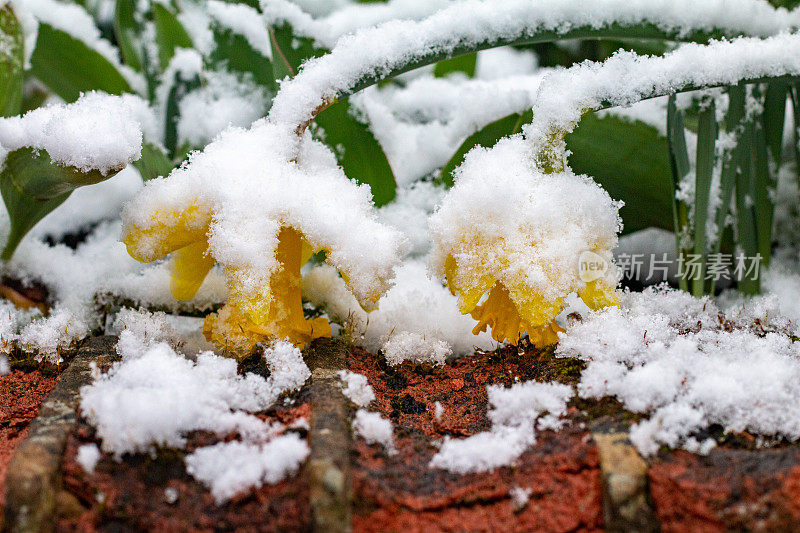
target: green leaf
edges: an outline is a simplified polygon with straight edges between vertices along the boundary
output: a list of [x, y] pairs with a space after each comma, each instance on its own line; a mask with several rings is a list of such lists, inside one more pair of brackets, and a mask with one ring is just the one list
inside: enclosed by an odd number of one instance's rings
[[254, 80], [259, 84], [275, 92], [276, 87], [272, 64], [269, 59], [253, 48], [244, 36], [236, 33], [229, 29], [214, 26], [213, 33], [216, 46], [209, 59], [213, 65], [225, 64], [228, 70], [252, 75]]
[[324, 130], [324, 142], [335, 151], [339, 163], [347, 176], [360, 183], [368, 184], [371, 188], [375, 204], [379, 207], [388, 203], [396, 197], [396, 183], [389, 163], [380, 145], [368, 127], [357, 119], [351, 112], [348, 100], [344, 98], [329, 107], [316, 116], [315, 123]]
[[5, 160], [0, 177], [0, 190], [10, 218], [10, 235], [2, 254], [3, 261], [10, 259], [22, 238], [45, 216], [66, 200], [73, 190], [81, 186], [100, 182], [113, 176], [116, 172], [104, 175], [97, 171], [82, 172], [72, 167], [54, 164], [46, 152], [29, 148], [22, 148], [9, 153]]
[[693, 236], [694, 244], [694, 254], [702, 258], [698, 275], [692, 281], [692, 292], [697, 298], [705, 294], [705, 278], [707, 250], [707, 225], [712, 178], [715, 161], [715, 150], [717, 135], [716, 107], [712, 99], [701, 110], [698, 116], [696, 163], [695, 195]]
[[52, 161], [46, 151], [25, 147], [9, 153], [4, 162], [4, 171], [8, 171], [11, 180], [20, 191], [38, 200], [49, 200], [76, 189], [81, 186], [95, 184], [105, 180], [117, 173], [120, 168], [105, 175], [96, 170], [84, 172], [74, 167], [59, 164]]
[[472, 53], [447, 59], [436, 63], [434, 69], [434, 75], [437, 77], [443, 77], [454, 72], [461, 72], [465, 74], [469, 77], [474, 77], [476, 68], [477, 57], [477, 53]]
[[153, 14], [156, 32], [156, 43], [158, 47], [158, 52], [159, 64], [162, 71], [167, 69], [170, 61], [174, 55], [176, 48], [193, 48], [192, 40], [175, 15], [170, 11], [161, 3], [153, 2]]
[[131, 91], [130, 85], [112, 63], [98, 52], [90, 48], [81, 41], [60, 30], [55, 29], [48, 24], [40, 23], [36, 44], [30, 61], [32, 73], [55, 93], [67, 102], [72, 102], [78, 99], [81, 92], [96, 90], [104, 91], [110, 94], [120, 94]]
[[[748, 122], [745, 126], [745, 131], [737, 147], [740, 157], [740, 171], [736, 177], [736, 186], [737, 244], [746, 257], [755, 257], [758, 252], [758, 233], [753, 204], [753, 177], [754, 173], [751, 154], [755, 142], [753, 122]], [[759, 280], [743, 279], [738, 282], [738, 290], [746, 294], [757, 294], [760, 290]]]
[[178, 124], [180, 120], [180, 112], [179, 105], [182, 98], [188, 93], [200, 86], [201, 82], [199, 76], [195, 76], [188, 80], [183, 79], [180, 72], [176, 72], [174, 78], [173, 85], [168, 94], [165, 107], [165, 122], [164, 145], [171, 157], [176, 157], [178, 148]]
[[315, 48], [312, 40], [304, 37], [295, 37], [291, 26], [287, 24], [269, 28], [273, 58], [272, 63], [275, 80], [281, 80], [287, 77], [294, 77], [303, 61], [312, 57], [319, 57], [329, 52], [325, 49]]
[[492, 147], [502, 138], [519, 132], [523, 125], [532, 122], [532, 110], [523, 113], [510, 115], [488, 124], [468, 137], [460, 146], [440, 172], [437, 181], [444, 184], [448, 187], [452, 187], [454, 183], [453, 171], [462, 163], [466, 154], [475, 146]]
[[766, 144], [776, 168], [780, 165], [783, 143], [783, 137], [787, 96], [790, 88], [790, 84], [782, 80], [768, 83], [764, 99], [764, 108], [762, 118], [764, 128]]
[[753, 174], [753, 191], [754, 213], [758, 243], [758, 251], [761, 255], [763, 260], [762, 265], [768, 267], [771, 254], [774, 205], [770, 197], [770, 192], [776, 188], [776, 181], [770, 171], [767, 143], [764, 120], [767, 116], [763, 115], [756, 118], [752, 126], [752, 138], [751, 151]]
[[612, 115], [601, 117], [594, 114], [586, 114], [572, 134], [566, 136], [567, 147], [572, 153], [569, 159], [570, 166], [576, 173], [589, 175], [609, 192], [612, 198], [624, 200], [625, 205], [620, 212], [624, 222], [624, 234], [650, 227], [673, 228], [671, 180], [668, 143], [653, 127], [638, 121], [632, 123]]
[[136, 20], [136, 0], [117, 0], [115, 8], [114, 27], [116, 39], [124, 62], [132, 68], [141, 72], [144, 66], [144, 49], [139, 41], [141, 32], [140, 26]]
[[142, 154], [141, 158], [133, 163], [141, 175], [144, 182], [161, 176], [167, 176], [175, 166], [165, 152], [158, 147], [149, 143], [143, 143], [142, 148]]
[[[682, 236], [688, 229], [688, 208], [684, 202], [678, 200], [676, 196], [681, 182], [689, 173], [691, 169], [688, 156], [688, 151], [685, 138], [685, 131], [683, 121], [683, 113], [677, 109], [675, 95], [670, 95], [668, 99], [667, 114], [667, 137], [673, 188], [671, 196], [673, 216], [673, 226], [676, 237], [676, 248], [681, 258], [685, 261], [688, 250], [682, 248], [681, 244]], [[684, 278], [679, 278], [679, 285], [682, 290], [688, 290], [688, 280]]]
[[19, 113], [22, 101], [24, 45], [24, 37], [21, 26], [10, 7], [6, 5], [0, 9], [0, 32], [4, 44], [0, 53], [0, 116], [8, 117]]

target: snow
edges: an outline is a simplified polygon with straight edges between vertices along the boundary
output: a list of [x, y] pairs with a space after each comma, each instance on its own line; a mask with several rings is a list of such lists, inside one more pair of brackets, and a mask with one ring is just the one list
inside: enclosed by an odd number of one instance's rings
[[422, 19], [451, 4], [453, 0], [390, 0], [384, 3], [353, 4], [340, 6], [323, 16], [312, 17], [310, 11], [320, 6], [298, 6], [299, 2], [291, 2], [283, 0], [262, 0], [262, 8], [266, 25], [277, 26], [287, 23], [291, 25], [295, 33], [301, 36], [311, 38], [315, 41], [316, 46], [331, 49], [341, 36], [355, 31], [361, 28], [372, 26], [395, 19], [417, 20]]
[[210, 0], [206, 7], [210, 16], [221, 26], [245, 37], [249, 45], [264, 56], [271, 59], [272, 55], [268, 27], [264, 20], [255, 9], [243, 4], [233, 4], [216, 0]]
[[359, 436], [365, 440], [367, 444], [379, 444], [390, 454], [396, 453], [394, 445], [393, 430], [391, 421], [382, 417], [379, 412], [371, 412], [365, 409], [359, 409], [356, 413], [352, 424], [354, 432]]
[[552, 429], [558, 426], [557, 420], [566, 413], [566, 404], [573, 394], [572, 388], [565, 385], [530, 381], [513, 385], [507, 389], [501, 386], [488, 386], [489, 407], [488, 416], [492, 423], [492, 428], [463, 439], [446, 437], [440, 449], [430, 461], [430, 467], [444, 469], [454, 473], [487, 472], [503, 466], [512, 465], [536, 440], [535, 429]]
[[[650, 23], [662, 31], [680, 38], [689, 36], [694, 31], [720, 30], [727, 35], [745, 34], [759, 36], [773, 35], [796, 26], [798, 14], [772, 8], [766, 1], [740, 0], [714, 0], [699, 4], [688, 0], [665, 2], [654, 2], [647, 0], [616, 0], [607, 2], [550, 0], [533, 3], [523, 0], [506, 1], [499, 13], [495, 3], [474, 0], [456, 3], [419, 22], [393, 20], [374, 28], [364, 29], [339, 39], [331, 54], [306, 62], [298, 75], [283, 84], [273, 103], [270, 115], [272, 121], [293, 129], [309, 120], [320, 106], [341, 94], [346, 94], [363, 80], [375, 75], [382, 75], [407, 65], [413, 59], [449, 52], [467, 45], [474, 47], [498, 42], [509, 42], [534, 33], [548, 31], [563, 35], [578, 27], [598, 28], [615, 23], [624, 26]], [[293, 6], [287, 2], [275, 3], [273, 19], [283, 16], [302, 29], [301, 23], [291, 19]], [[271, 4], [263, 6], [269, 11]]]
[[[298, 350], [282, 341], [265, 350], [264, 355], [272, 374], [266, 379], [254, 374], [239, 377], [235, 360], [205, 352], [198, 355], [195, 362], [184, 358], [163, 342], [152, 343], [144, 350], [136, 346], [127, 350], [133, 343], [129, 341], [119, 347], [123, 360], [91, 384], [81, 389], [81, 413], [95, 426], [102, 441], [102, 449], [118, 458], [127, 453], [151, 451], [156, 446], [183, 447], [188, 431], [207, 430], [223, 435], [236, 431], [246, 439], [259, 440], [277, 430], [249, 413], [268, 409], [284, 391], [298, 389], [311, 374]], [[141, 343], [148, 344], [149, 339], [141, 338]]]
[[76, 461], [87, 474], [93, 474], [96, 466], [102, 455], [98, 447], [95, 443], [87, 443], [89, 444], [84, 444], [79, 447], [77, 452]]
[[[267, 96], [261, 87], [252, 82], [242, 82], [234, 75], [224, 72], [203, 72], [204, 82], [200, 88], [186, 94], [179, 102], [178, 144], [188, 143], [191, 147], [203, 147], [229, 126], [246, 127], [264, 115], [269, 106]], [[234, 7], [246, 7], [227, 4], [223, 5]]]
[[224, 442], [200, 448], [186, 457], [187, 472], [208, 487], [219, 505], [232, 497], [249, 489], [259, 487], [266, 483], [274, 484], [297, 472], [309, 454], [309, 448], [305, 441], [293, 433], [273, 438], [268, 443]]
[[33, 110], [21, 116], [0, 119], [0, 147], [3, 157], [9, 152], [25, 147], [47, 151], [51, 159], [60, 164], [73, 166], [83, 172], [97, 170], [106, 176], [109, 172], [121, 170], [124, 166], [140, 157], [142, 142], [142, 117], [146, 122], [149, 117], [141, 116], [146, 107], [138, 97], [131, 95], [119, 97], [97, 92], [85, 93], [77, 102], [66, 105], [53, 105]]
[[[299, 350], [283, 341], [264, 348], [264, 357], [271, 374], [266, 379], [255, 374], [238, 375], [236, 360], [204, 352], [198, 354], [195, 361], [188, 359], [163, 340], [174, 340], [176, 334], [163, 313], [123, 310], [117, 317], [115, 327], [122, 330], [116, 349], [122, 358], [107, 373], [98, 375], [91, 384], [81, 388], [80, 412], [96, 429], [103, 451], [110, 453], [118, 460], [126, 453], [151, 452], [161, 446], [182, 448], [190, 431], [208, 430], [222, 437], [237, 433], [241, 439], [198, 448], [185, 458], [188, 473], [210, 488], [217, 503], [222, 503], [238, 493], [266, 483], [275, 483], [297, 471], [308, 455], [308, 445], [294, 433], [286, 433], [282, 424], [266, 422], [251, 413], [267, 410], [285, 392], [299, 389], [311, 375]], [[88, 450], [85, 454], [87, 466], [92, 457]]]
[[475, 348], [492, 349], [497, 344], [485, 333], [476, 336], [472, 334], [474, 322], [471, 318], [460, 313], [456, 298], [440, 283], [429, 277], [425, 264], [417, 260], [407, 260], [395, 272], [395, 285], [381, 298], [379, 308], [368, 314], [361, 310], [352, 295], [347, 292], [343, 281], [333, 268], [324, 265], [315, 267], [303, 277], [303, 297], [315, 305], [324, 307], [329, 317], [342, 324], [348, 324], [354, 332], [353, 340], [373, 352], [382, 349], [390, 364], [398, 364], [404, 360], [441, 364], [448, 354], [463, 355], [473, 352]]
[[36, 354], [37, 359], [44, 358], [55, 363], [62, 362], [61, 351], [74, 346], [78, 341], [83, 339], [90, 331], [86, 323], [81, 316], [76, 315], [72, 310], [62, 305], [57, 305], [50, 310], [48, 316], [36, 319], [22, 329], [19, 335], [19, 347], [25, 351]]
[[442, 366], [452, 353], [452, 346], [446, 341], [434, 338], [429, 339], [418, 333], [407, 331], [402, 331], [396, 334], [390, 334], [382, 348], [386, 360], [390, 365], [395, 366], [408, 359], [419, 362], [427, 362]]
[[376, 398], [373, 389], [369, 384], [366, 376], [347, 370], [340, 370], [338, 375], [342, 385], [342, 392], [348, 399], [359, 407], [366, 407]]
[[11, 367], [8, 359], [5, 354], [0, 354], [0, 376], [8, 375], [11, 371]]
[[694, 433], [713, 424], [719, 424], [728, 432], [746, 431], [765, 436], [795, 440], [800, 438], [800, 413], [797, 406], [800, 352], [790, 336], [794, 328], [780, 313], [774, 295], [745, 299], [721, 309], [707, 298], [696, 299], [687, 294], [657, 286], [640, 293], [626, 293], [620, 308], [588, 314], [582, 321], [572, 322], [561, 336], [557, 353], [564, 356], [577, 357], [587, 362], [578, 389], [581, 398], [617, 397], [630, 411], [648, 413], [649, 418], [633, 427], [630, 438], [642, 454], [651, 455], [662, 445], [708, 451], [709, 444], [694, 439]]
[[527, 505], [531, 495], [534, 490], [530, 488], [526, 488], [518, 486], [513, 486], [509, 491], [509, 496], [512, 502], [512, 505], [516, 512], [517, 511], [523, 509]]
[[706, 45], [687, 43], [662, 57], [639, 56], [631, 52], [618, 52], [602, 63], [585, 62], [553, 73], [544, 80], [533, 109], [534, 121], [523, 129], [525, 136], [538, 152], [539, 164], [554, 164], [565, 159], [565, 143], [556, 135], [571, 131], [585, 112], [603, 107], [629, 105], [644, 99], [672, 93], [685, 87], [731, 85], [747, 79], [800, 73], [800, 60], [796, 54], [800, 49], [800, 35], [782, 34], [764, 39], [740, 38], [729, 41], [713, 41]]

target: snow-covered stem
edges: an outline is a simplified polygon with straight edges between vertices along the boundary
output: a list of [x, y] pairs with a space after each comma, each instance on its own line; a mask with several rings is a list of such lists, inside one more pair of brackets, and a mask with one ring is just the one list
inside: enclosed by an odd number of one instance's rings
[[715, 0], [699, 3], [688, 0], [574, 0], [550, 0], [533, 3], [526, 0], [508, 0], [500, 10], [495, 2], [468, 0], [453, 5], [421, 21], [392, 21], [341, 38], [330, 54], [307, 61], [295, 79], [284, 82], [272, 105], [270, 120], [301, 132], [314, 116], [337, 98], [351, 94], [387, 78], [451, 57], [499, 46], [536, 43], [579, 38], [624, 38], [678, 41], [706, 41], [710, 39], [743, 35], [768, 36], [797, 28], [800, 12], [774, 8], [762, 0]]
[[572, 131], [583, 115], [589, 112], [616, 106], [628, 106], [645, 99], [717, 87], [794, 78], [800, 75], [800, 34], [785, 34], [765, 39], [741, 38], [731, 41], [714, 41], [707, 45], [687, 44], [662, 57], [640, 56], [631, 52], [620, 52], [601, 63], [586, 62], [555, 73], [544, 80], [533, 109], [534, 122], [524, 128], [525, 135], [539, 152], [540, 166], [546, 170], [560, 170], [566, 163], [564, 135]]

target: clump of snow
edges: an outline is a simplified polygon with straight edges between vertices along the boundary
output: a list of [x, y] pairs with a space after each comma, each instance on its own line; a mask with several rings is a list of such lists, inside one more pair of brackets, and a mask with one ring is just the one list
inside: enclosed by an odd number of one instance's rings
[[140, 157], [142, 145], [142, 126], [137, 117], [143, 109], [141, 101], [133, 95], [113, 96], [93, 91], [84, 95], [74, 103], [65, 105], [53, 105], [35, 109], [21, 116], [0, 119], [0, 147], [4, 157], [9, 152], [25, 147], [47, 151], [52, 160], [60, 164], [73, 166], [84, 172], [97, 170], [104, 174], [121, 169], [126, 165]]
[[391, 0], [379, 3], [354, 3], [338, 6], [321, 16], [312, 17], [311, 10], [319, 10], [322, 2], [315, 0], [314, 5], [298, 6], [302, 2], [291, 2], [284, 0], [271, 0], [262, 2], [265, 23], [269, 26], [280, 26], [286, 23], [291, 25], [296, 35], [312, 38], [319, 47], [332, 48], [341, 36], [365, 27], [373, 26], [391, 20], [398, 19], [419, 20], [451, 4], [453, 0]]
[[42, 314], [38, 309], [34, 308], [27, 310], [19, 308], [9, 301], [4, 299], [0, 301], [0, 354], [9, 355], [18, 343], [20, 329], [26, 326], [35, 318]]
[[83, 318], [75, 313], [69, 308], [62, 305], [56, 305], [50, 312], [48, 316], [36, 319], [26, 326], [20, 332], [18, 342], [21, 349], [28, 352], [36, 354], [37, 358], [44, 358], [55, 363], [62, 362], [61, 351], [74, 346], [77, 342], [89, 334], [90, 330]]
[[95, 443], [90, 443], [79, 446], [77, 453], [76, 461], [87, 474], [92, 474], [94, 471], [101, 457], [101, 453], [98, 447]]
[[444, 409], [441, 403], [442, 402], [436, 401], [434, 405], [434, 419], [438, 422], [440, 422], [444, 413]]
[[395, 270], [395, 284], [380, 301], [380, 307], [369, 314], [360, 309], [355, 300], [345, 289], [344, 282], [332, 267], [324, 266], [315, 267], [303, 277], [303, 297], [315, 305], [324, 306], [329, 317], [342, 323], [348, 323], [354, 332], [353, 340], [371, 351], [382, 349], [394, 365], [406, 360], [417, 362], [439, 363], [451, 352], [457, 355], [472, 353], [475, 348], [492, 349], [496, 344], [488, 334], [473, 335], [474, 320], [460, 313], [456, 298], [441, 283], [431, 279], [424, 264], [415, 260], [408, 260]]
[[116, 348], [118, 354], [126, 359], [142, 357], [152, 345], [166, 341], [174, 349], [178, 349], [178, 334], [167, 321], [166, 314], [162, 312], [151, 313], [143, 309], [136, 310], [124, 307], [117, 315], [113, 325], [113, 330], [119, 333], [119, 338]]
[[672, 447], [686, 447], [695, 451], [708, 451], [710, 443], [694, 439], [694, 434], [712, 424], [719, 424], [731, 432], [747, 431], [765, 436], [796, 440], [800, 438], [800, 411], [796, 400], [800, 392], [800, 349], [790, 336], [794, 326], [779, 314], [775, 297], [761, 297], [742, 301], [723, 310], [707, 298], [696, 299], [687, 294], [662, 286], [624, 295], [621, 307], [588, 314], [582, 321], [571, 322], [561, 337], [557, 354], [584, 359], [588, 363], [578, 388], [580, 396], [587, 398], [616, 397], [631, 411], [650, 414], [649, 418], [631, 428], [631, 440], [644, 455], [654, 454], [662, 444]]
[[443, 340], [432, 339], [428, 340], [421, 334], [407, 331], [403, 331], [395, 335], [391, 335], [383, 345], [382, 349], [386, 360], [390, 365], [395, 366], [408, 359], [412, 359], [419, 362], [429, 362], [438, 365], [443, 365], [452, 352], [450, 344]]
[[[271, 407], [282, 393], [300, 388], [311, 374], [299, 350], [290, 344], [281, 341], [264, 348], [264, 356], [271, 373], [267, 379], [252, 373], [237, 375], [237, 361], [207, 352], [198, 354], [195, 361], [189, 360], [162, 341], [174, 335], [163, 314], [124, 310], [118, 316], [115, 326], [122, 329], [117, 349], [122, 358], [106, 374], [98, 375], [92, 384], [81, 388], [81, 413], [96, 428], [103, 450], [112, 453], [117, 460], [125, 453], [148, 452], [162, 446], [184, 447], [187, 434], [201, 429], [222, 436], [237, 434], [242, 439], [199, 448], [185, 458], [188, 472], [210, 488], [217, 502], [221, 503], [240, 492], [267, 483], [274, 483], [297, 470], [308, 454], [307, 444], [295, 434], [282, 434], [285, 429], [280, 423], [270, 424], [251, 414]], [[92, 460], [88, 450], [86, 460]]]
[[337, 374], [342, 383], [342, 392], [347, 398], [359, 407], [365, 407], [375, 399], [375, 394], [365, 375], [346, 370], [342, 370]]
[[484, 472], [512, 464], [536, 441], [535, 429], [556, 429], [560, 424], [559, 418], [566, 414], [566, 403], [574, 395], [571, 387], [560, 384], [540, 383], [532, 381], [514, 385], [507, 389], [501, 386], [487, 386], [490, 409], [487, 415], [492, 422], [492, 429], [463, 439], [453, 439], [447, 436], [440, 449], [430, 462], [430, 467], [444, 469], [457, 473]]
[[183, 357], [164, 343], [155, 343], [142, 354], [138, 346], [129, 353], [122, 352], [123, 361], [114, 365], [108, 373], [81, 389], [81, 412], [95, 426], [102, 441], [102, 449], [119, 457], [125, 453], [150, 451], [157, 446], [183, 447], [186, 433], [196, 430], [207, 430], [221, 435], [236, 432], [249, 439], [262, 439], [276, 430], [249, 413], [266, 409], [285, 391], [299, 388], [310, 375], [299, 351], [288, 343], [280, 342], [265, 350], [265, 358], [272, 374], [266, 379], [254, 374], [238, 376], [236, 361], [207, 352], [199, 354], [195, 363]]
[[266, 443], [226, 442], [200, 448], [185, 458], [187, 472], [208, 487], [219, 505], [232, 497], [249, 489], [260, 487], [265, 483], [274, 484], [295, 473], [307, 458], [309, 451], [307, 443], [294, 433], [276, 437]]
[[177, 502], [179, 495], [178, 490], [173, 487], [167, 487], [164, 491], [164, 501], [171, 505]]
[[617, 271], [613, 266], [611, 250], [617, 245], [617, 232], [622, 228], [618, 210], [622, 204], [611, 199], [607, 192], [588, 177], [575, 175], [568, 171], [548, 175], [539, 170], [529, 143], [518, 134], [501, 140], [492, 149], [476, 148], [470, 151], [455, 174], [456, 182], [437, 211], [429, 220], [433, 245], [431, 260], [434, 271], [444, 279], [447, 256], [455, 260], [460, 288], [466, 293], [486, 285], [486, 279], [493, 279], [506, 287], [515, 301], [523, 301], [526, 291], [533, 291], [546, 301], [558, 301], [573, 292], [583, 290], [586, 284], [579, 270], [579, 257], [588, 250], [599, 256], [608, 267], [596, 276], [613, 288], [617, 283]]
[[365, 409], [359, 409], [356, 413], [352, 425], [356, 434], [365, 440], [367, 444], [379, 444], [390, 454], [396, 453], [394, 445], [393, 429], [391, 421], [382, 417], [379, 413], [369, 411]]
[[531, 495], [533, 491], [531, 488], [527, 488], [518, 486], [513, 486], [509, 491], [509, 497], [516, 512], [522, 509], [527, 505]]
[[0, 376], [4, 376], [10, 374], [11, 368], [8, 358], [5, 354], [0, 354]]

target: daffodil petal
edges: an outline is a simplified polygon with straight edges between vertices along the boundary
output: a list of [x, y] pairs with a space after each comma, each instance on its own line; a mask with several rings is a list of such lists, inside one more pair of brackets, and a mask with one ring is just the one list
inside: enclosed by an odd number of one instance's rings
[[191, 300], [196, 294], [215, 262], [214, 258], [207, 254], [208, 242], [204, 239], [177, 250], [173, 255], [171, 267], [172, 274], [170, 288], [172, 294], [178, 300], [184, 301]]

